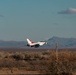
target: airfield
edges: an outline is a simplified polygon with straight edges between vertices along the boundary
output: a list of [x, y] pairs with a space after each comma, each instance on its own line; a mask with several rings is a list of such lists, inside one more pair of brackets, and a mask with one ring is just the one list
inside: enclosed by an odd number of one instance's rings
[[26, 74], [31, 75], [31, 74], [34, 75], [47, 75], [45, 74], [52, 75], [76, 75], [76, 50], [75, 48], [69, 49], [71, 48], [59, 49], [56, 51], [55, 47], [54, 49], [49, 49], [33, 48], [26, 48], [28, 49], [24, 48], [0, 48], [0, 75], [4, 74], [5, 75], [28, 75]]
[[[1, 51], [10, 52], [15, 52], [19, 51], [17, 52], [21, 51], [19, 52], [26, 51], [31, 52], [29, 51], [34, 52], [34, 51], [37, 52], [41, 51], [39, 52], [45, 51], [49, 51], [47, 50], [51, 51], [55, 51], [57, 49], [55, 48], [0, 48], [0, 53]], [[66, 50], [69, 51], [67, 50], [72, 51], [76, 51], [76, 48], [62, 48], [57, 50], [60, 51]]]

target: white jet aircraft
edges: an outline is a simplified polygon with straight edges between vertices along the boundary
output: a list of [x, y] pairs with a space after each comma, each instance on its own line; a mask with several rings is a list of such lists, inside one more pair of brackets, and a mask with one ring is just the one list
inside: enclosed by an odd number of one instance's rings
[[33, 42], [29, 39], [27, 37], [27, 42], [28, 42], [27, 46], [38, 48], [38, 47], [43, 45], [48, 43], [46, 42], [41, 41], [39, 42]]

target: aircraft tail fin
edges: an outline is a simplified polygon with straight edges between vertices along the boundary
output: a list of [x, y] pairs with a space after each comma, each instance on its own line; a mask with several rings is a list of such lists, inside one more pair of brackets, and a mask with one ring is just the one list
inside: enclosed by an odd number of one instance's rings
[[29, 44], [33, 43], [35, 42], [33, 42], [29, 39], [27, 37], [27, 41]]

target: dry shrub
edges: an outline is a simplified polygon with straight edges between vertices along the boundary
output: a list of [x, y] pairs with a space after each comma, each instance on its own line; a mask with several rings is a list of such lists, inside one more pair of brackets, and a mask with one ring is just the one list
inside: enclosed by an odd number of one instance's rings
[[[22, 69], [30, 71], [38, 71], [45, 74], [54, 75], [72, 75], [72, 72], [76, 72], [76, 51], [59, 51], [58, 54], [58, 61], [56, 58], [56, 53], [55, 51], [51, 51], [37, 52], [28, 52], [24, 51], [26, 52], [17, 52], [13, 53], [15, 52], [11, 53], [7, 52], [6, 53], [4, 52], [2, 53], [1, 51], [0, 55], [1, 59], [0, 60], [0, 67], [11, 67], [11, 68], [15, 67], [19, 69]], [[2, 55], [3, 53], [3, 57]]]
[[[72, 72], [75, 71], [76, 71], [76, 59], [75, 61], [76, 57], [75, 58], [76, 54], [74, 51], [74, 53], [69, 51], [60, 51], [58, 54], [58, 60], [56, 60], [56, 56], [54, 52], [53, 51], [53, 55], [51, 52], [50, 57], [50, 58], [47, 63], [46, 65], [48, 66], [46, 68], [48, 69], [45, 69], [45, 73], [47, 74], [54, 75], [72, 75]], [[45, 60], [45, 62], [46, 62], [46, 61]]]
[[23, 60], [24, 58], [24, 56], [22, 55], [17, 54], [19, 55], [12, 55], [11, 57], [17, 60]]

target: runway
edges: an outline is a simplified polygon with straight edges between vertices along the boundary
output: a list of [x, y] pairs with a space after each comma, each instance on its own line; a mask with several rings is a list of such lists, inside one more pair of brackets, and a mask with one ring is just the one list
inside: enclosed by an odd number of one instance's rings
[[[43, 48], [0, 48], [0, 51], [11, 52], [24, 51], [45, 51], [49, 50], [50, 51], [55, 50], [55, 48], [53, 49], [49, 49], [45, 48], [47, 49]], [[57, 49], [60, 51], [65, 50], [76, 51], [76, 48], [63, 48], [61, 49]]]

